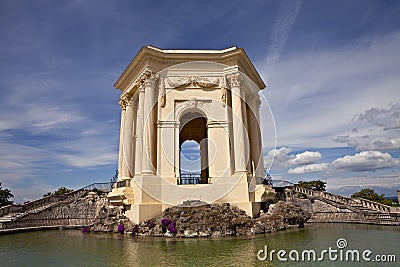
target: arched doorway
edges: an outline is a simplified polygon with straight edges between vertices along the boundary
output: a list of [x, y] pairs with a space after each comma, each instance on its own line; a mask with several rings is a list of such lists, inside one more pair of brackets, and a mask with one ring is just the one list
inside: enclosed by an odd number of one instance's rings
[[179, 177], [180, 175], [179, 184], [207, 184], [209, 175], [208, 168], [207, 134], [207, 120], [203, 115], [197, 112], [190, 113], [187, 113], [181, 118], [180, 123], [179, 146], [180, 150], [180, 164]]

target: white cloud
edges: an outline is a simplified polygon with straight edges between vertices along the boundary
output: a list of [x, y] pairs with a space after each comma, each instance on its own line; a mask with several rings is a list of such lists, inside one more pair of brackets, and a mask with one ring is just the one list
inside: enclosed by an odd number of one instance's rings
[[293, 150], [291, 148], [283, 147], [282, 147], [278, 149], [273, 149], [268, 152], [267, 156], [264, 157], [264, 165], [267, 169], [268, 168], [272, 165], [276, 168], [280, 169], [281, 168], [285, 168], [287, 165], [287, 161], [291, 158], [287, 155]]
[[288, 171], [289, 174], [300, 174], [309, 173], [320, 172], [328, 170], [329, 163], [321, 163], [319, 164], [311, 164], [298, 167], [290, 169]]
[[307, 151], [297, 154], [290, 154], [292, 151], [292, 149], [287, 147], [280, 147], [282, 148], [270, 150], [266, 156], [265, 155], [264, 160], [265, 168], [273, 164], [274, 168], [281, 169], [293, 166], [305, 165], [312, 164], [322, 159], [321, 153], [317, 151], [315, 152]]
[[357, 115], [353, 119], [353, 121], [366, 121], [375, 124], [384, 128], [384, 130], [392, 129], [396, 129], [400, 128], [400, 103], [392, 103], [385, 107], [377, 107], [371, 108]]
[[394, 104], [391, 104], [385, 107], [376, 107], [368, 109], [354, 117], [352, 123], [357, 125], [357, 131], [351, 131], [351, 134], [339, 135], [333, 140], [338, 143], [344, 143], [355, 148], [360, 151], [365, 150], [400, 150], [400, 138], [398, 138], [398, 129], [400, 126], [400, 106], [399, 102]]
[[301, 8], [302, 2], [297, 0], [282, 0], [281, 3], [277, 19], [274, 26], [271, 38], [271, 44], [269, 48], [269, 57], [268, 62], [271, 63], [278, 59], [287, 41], [289, 34], [290, 30], [295, 23], [298, 15]]
[[[361, 116], [356, 122], [352, 120], [355, 115], [372, 107], [384, 106], [391, 102], [400, 103], [400, 95], [397, 88], [400, 83], [400, 77], [396, 71], [400, 68], [400, 39], [392, 35], [388, 35], [358, 41], [347, 46], [319, 50], [315, 49], [296, 54], [294, 53], [281, 58], [274, 65], [268, 65], [268, 60], [264, 61], [264, 66], [260, 68], [263, 76], [267, 78], [268, 89], [262, 92], [268, 99], [275, 117], [277, 128], [277, 146], [326, 147], [335, 147], [334, 137], [340, 135], [347, 135], [345, 131], [357, 128], [361, 135], [361, 130], [357, 124], [366, 116]], [[398, 123], [397, 103], [377, 110], [382, 113], [377, 119], [385, 117], [384, 124], [387, 129], [397, 127]], [[268, 111], [265, 106], [261, 108], [262, 118]], [[270, 128], [263, 126], [262, 132], [269, 132]]]
[[349, 196], [354, 193], [359, 191], [364, 188], [372, 188], [376, 190], [380, 194], [384, 193], [387, 196], [396, 196], [396, 191], [400, 186], [400, 175], [375, 175], [372, 173], [366, 176], [363, 172], [362, 176], [358, 176], [340, 177], [336, 174], [332, 177], [326, 179], [327, 183], [327, 190], [336, 193]]
[[305, 152], [298, 154], [295, 155], [294, 158], [293, 158], [288, 161], [290, 164], [299, 165], [309, 164], [317, 162], [317, 161], [322, 159], [322, 156], [320, 152], [316, 151], [317, 152], [306, 151]]
[[37, 162], [43, 161], [47, 156], [45, 151], [27, 146], [15, 144], [6, 143], [0, 140], [0, 159], [1, 181], [10, 183], [22, 180], [28, 176], [32, 175], [39, 167]]
[[400, 165], [400, 160], [392, 157], [389, 153], [384, 153], [377, 151], [365, 151], [358, 153], [353, 156], [348, 155], [341, 158], [336, 159], [330, 164], [331, 168], [337, 171], [353, 171], [357, 172], [364, 171], [370, 171], [378, 169], [388, 168], [398, 166]]

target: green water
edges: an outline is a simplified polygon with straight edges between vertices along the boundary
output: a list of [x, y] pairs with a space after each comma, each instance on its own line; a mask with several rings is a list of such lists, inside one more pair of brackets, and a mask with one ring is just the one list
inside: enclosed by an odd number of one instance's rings
[[[281, 232], [252, 238], [206, 239], [174, 239], [152, 238], [137, 238], [130, 236], [115, 234], [83, 234], [77, 230], [69, 230], [30, 232], [0, 236], [0, 266], [208, 266], [311, 266], [400, 266], [400, 227], [345, 224], [314, 224], [302, 229]], [[348, 245], [346, 249], [356, 249], [362, 251], [369, 248], [373, 253], [371, 258], [378, 254], [385, 255], [395, 255], [397, 263], [362, 262], [330, 261], [327, 254], [323, 262], [313, 262], [295, 261], [281, 262], [274, 256], [273, 261], [261, 261], [257, 259], [257, 252], [267, 245], [269, 251], [273, 249], [290, 251], [295, 249], [301, 252], [306, 249], [314, 249], [318, 254], [321, 250], [330, 248], [337, 249], [336, 241], [340, 238], [346, 239]]]

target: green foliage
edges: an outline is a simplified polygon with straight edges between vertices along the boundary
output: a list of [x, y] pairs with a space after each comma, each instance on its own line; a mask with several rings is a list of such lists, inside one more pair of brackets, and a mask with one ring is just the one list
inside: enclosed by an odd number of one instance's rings
[[110, 186], [112, 190], [113, 189], [115, 184], [116, 184], [116, 183], [118, 179], [118, 170], [115, 170], [115, 175], [111, 178], [111, 182]]
[[97, 194], [99, 196], [100, 196], [104, 193], [102, 191], [96, 188], [95, 188], [91, 191]]
[[384, 194], [380, 195], [377, 194], [374, 190], [369, 188], [365, 188], [351, 195], [352, 198], [361, 198], [369, 200], [383, 204], [388, 205], [392, 205], [392, 201], [384, 198]]
[[9, 201], [9, 198], [15, 197], [14, 196], [9, 189], [2, 189], [1, 182], [0, 184], [0, 207], [8, 205], [14, 203], [11, 201]]
[[45, 197], [53, 195], [61, 195], [75, 191], [73, 189], [69, 189], [65, 187], [61, 187], [59, 188], [53, 193], [49, 192], [43, 195], [43, 197]]
[[313, 180], [311, 181], [307, 181], [309, 182], [303, 181], [299, 181], [297, 185], [298, 186], [307, 189], [317, 191], [325, 191], [326, 189], [326, 182], [324, 182], [320, 180]]

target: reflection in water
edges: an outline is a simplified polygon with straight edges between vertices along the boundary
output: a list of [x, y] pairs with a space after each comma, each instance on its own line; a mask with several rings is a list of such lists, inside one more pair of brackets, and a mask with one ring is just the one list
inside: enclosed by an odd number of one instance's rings
[[[336, 239], [345, 238], [352, 249], [368, 249], [381, 254], [395, 254], [400, 261], [400, 227], [377, 226], [349, 224], [319, 224], [317, 225], [310, 225], [304, 229], [299, 229], [250, 238], [202, 239], [179, 239], [145, 238], [116, 234], [82, 234], [79, 230], [48, 231], [24, 233], [0, 236], [0, 260], [1, 266], [205, 266], [209, 267], [214, 266], [307, 266], [311, 263], [301, 262], [296, 263], [290, 262], [269, 261], [262, 262], [257, 259], [257, 252], [267, 245], [269, 250], [274, 249], [296, 250], [311, 249], [319, 250], [326, 249], [330, 246], [336, 248]], [[315, 266], [378, 266], [375, 264], [362, 262], [354, 263], [324, 261]], [[396, 266], [396, 264], [387, 263], [383, 266]]]

